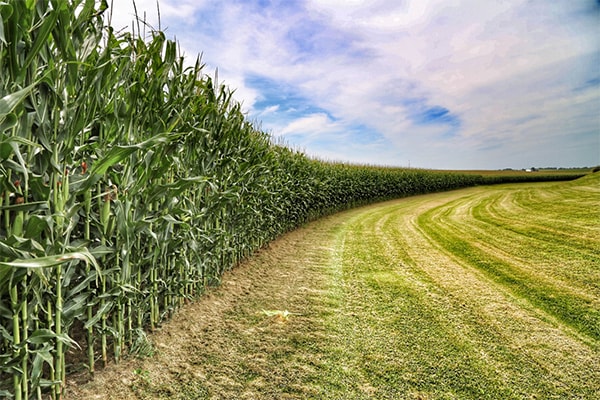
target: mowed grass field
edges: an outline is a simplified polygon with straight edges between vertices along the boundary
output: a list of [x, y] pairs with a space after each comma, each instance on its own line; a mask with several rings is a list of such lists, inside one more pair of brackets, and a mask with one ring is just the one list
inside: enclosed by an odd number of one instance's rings
[[243, 265], [224, 275], [222, 286], [186, 307], [151, 337], [154, 357], [132, 359], [98, 373], [94, 382], [78, 386], [73, 379], [68, 385], [68, 398], [163, 399], [591, 399], [600, 398], [600, 173], [576, 181], [488, 186], [407, 198], [356, 209], [324, 218], [283, 236]]

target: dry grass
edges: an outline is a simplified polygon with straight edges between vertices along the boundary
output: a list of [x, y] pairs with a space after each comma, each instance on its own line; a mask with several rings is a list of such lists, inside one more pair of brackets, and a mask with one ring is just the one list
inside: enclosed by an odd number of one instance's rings
[[318, 343], [324, 330], [318, 317], [324, 311], [316, 299], [322, 295], [321, 288], [327, 275], [320, 273], [328, 250], [318, 246], [322, 233], [318, 224], [291, 233], [276, 241], [248, 262], [225, 274], [220, 287], [212, 290], [196, 302], [185, 307], [171, 320], [150, 336], [156, 350], [154, 358], [131, 359], [117, 366], [113, 365], [97, 375], [94, 381], [82, 386], [69, 386], [68, 399], [88, 399], [233, 398], [272, 398], [278, 392], [277, 398], [286, 398], [286, 390], [291, 398], [303, 398], [314, 392], [304, 381], [317, 370], [314, 366], [320, 364], [319, 355], [304, 352], [302, 343]]

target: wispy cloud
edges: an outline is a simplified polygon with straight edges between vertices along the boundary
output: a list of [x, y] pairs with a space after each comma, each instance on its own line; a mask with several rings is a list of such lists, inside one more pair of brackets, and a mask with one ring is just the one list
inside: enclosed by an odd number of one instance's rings
[[[316, 0], [194, 1], [160, 0], [161, 24], [178, 42], [192, 60], [200, 52], [210, 74], [218, 67], [220, 80], [236, 90], [235, 97], [242, 102], [250, 118], [260, 121], [262, 127], [312, 155], [331, 159], [391, 165], [408, 165], [439, 168], [518, 168], [536, 165], [591, 165], [600, 163], [600, 5], [595, 1], [556, 2], [520, 0], [485, 2], [477, 0], [408, 0], [400, 1]], [[145, 9], [154, 27], [157, 23], [154, 0], [137, 0], [138, 10]], [[120, 1], [115, 13], [125, 25], [131, 14]]]

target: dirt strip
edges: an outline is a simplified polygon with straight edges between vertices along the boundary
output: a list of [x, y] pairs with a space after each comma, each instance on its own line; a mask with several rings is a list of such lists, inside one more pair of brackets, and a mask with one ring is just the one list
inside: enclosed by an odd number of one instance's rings
[[[293, 340], [319, 340], [318, 336], [323, 334], [323, 326], [314, 326], [315, 320], [306, 316], [322, 313], [320, 304], [313, 299], [321, 296], [327, 275], [323, 270], [330, 251], [327, 247], [331, 237], [331, 227], [343, 219], [339, 217], [326, 219], [289, 233], [271, 244], [249, 261], [224, 274], [220, 287], [212, 289], [197, 301], [187, 305], [149, 337], [155, 348], [154, 357], [144, 359], [134, 358], [109, 367], [97, 373], [93, 381], [86, 384], [77, 384], [78, 377], [74, 377], [68, 382], [66, 399], [108, 399], [112, 400], [190, 398], [254, 399], [262, 393], [263, 398], [287, 398], [285, 393], [277, 393], [277, 388], [284, 379], [287, 386], [296, 385], [296, 393], [288, 398], [302, 398], [315, 393], [304, 381], [313, 371], [310, 366], [320, 362], [309, 354], [296, 355], [299, 360], [282, 370], [275, 361], [277, 357], [294, 357]], [[273, 397], [268, 396], [269, 388], [273, 388]]]

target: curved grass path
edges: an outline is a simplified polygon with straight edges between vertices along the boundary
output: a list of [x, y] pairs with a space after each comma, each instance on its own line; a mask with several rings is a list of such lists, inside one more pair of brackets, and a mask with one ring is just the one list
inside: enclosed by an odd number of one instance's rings
[[571, 182], [482, 187], [402, 199], [353, 210], [319, 220], [283, 237], [245, 264], [224, 276], [223, 285], [184, 309], [150, 338], [156, 351], [152, 358], [134, 359], [106, 369], [93, 382], [79, 386], [71, 381], [67, 398], [152, 399], [461, 399], [600, 398], [600, 174]]

